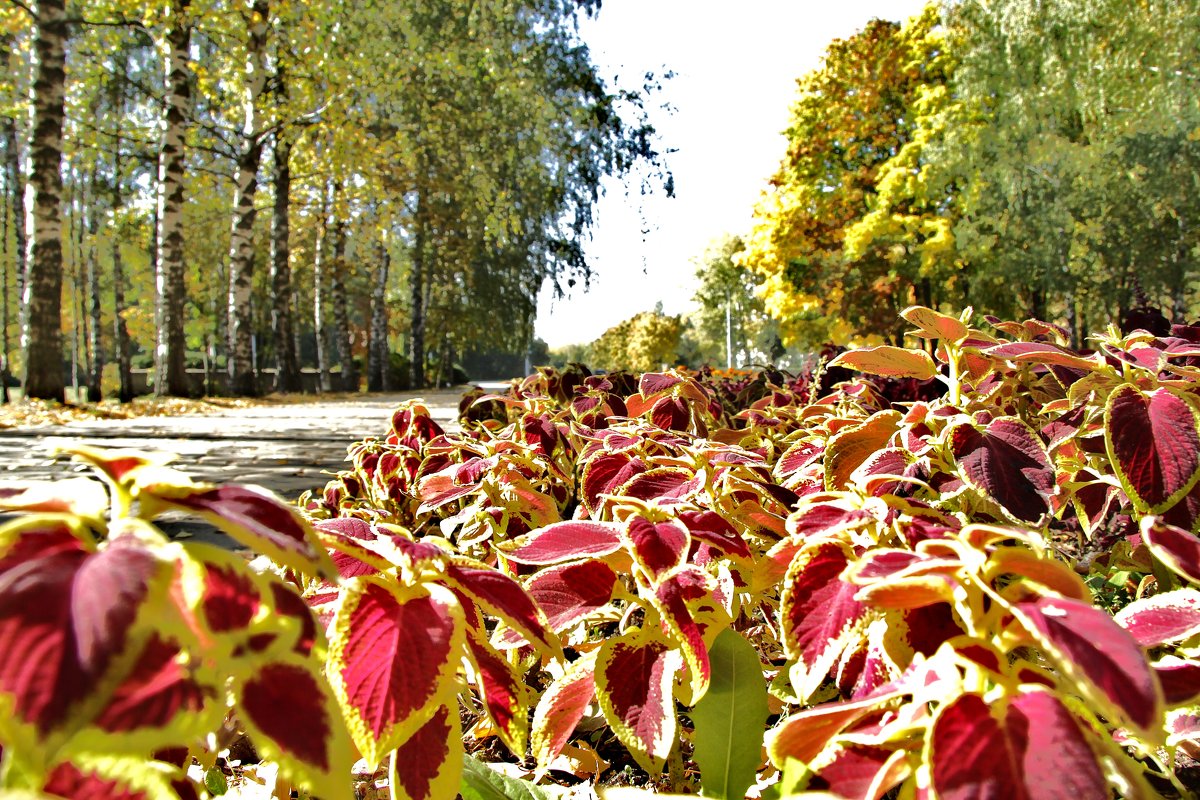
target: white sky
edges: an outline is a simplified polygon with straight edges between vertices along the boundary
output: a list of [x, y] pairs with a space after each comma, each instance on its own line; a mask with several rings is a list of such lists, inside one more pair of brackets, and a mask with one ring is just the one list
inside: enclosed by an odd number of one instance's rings
[[[693, 309], [696, 263], [709, 243], [723, 234], [747, 231], [755, 202], [784, 155], [786, 142], [782, 134], [795, 93], [795, 80], [817, 66], [830, 41], [852, 35], [873, 18], [905, 20], [923, 8], [923, 0], [604, 0], [597, 19], [584, 22], [580, 29], [604, 78], [620, 77], [620, 86], [637, 88], [645, 71], [676, 73], [652, 105], [662, 147], [679, 149], [667, 159], [675, 180], [675, 199], [668, 199], [661, 193], [642, 199], [634, 185], [628, 196], [621, 183], [611, 183], [597, 210], [594, 236], [587, 249], [595, 273], [588, 292], [577, 286], [568, 298], [554, 301], [547, 287], [540, 296], [535, 333], [553, 347], [592, 341], [610, 327], [662, 301], [666, 313], [675, 314]], [[676, 108], [672, 115], [657, 109], [663, 102]]]

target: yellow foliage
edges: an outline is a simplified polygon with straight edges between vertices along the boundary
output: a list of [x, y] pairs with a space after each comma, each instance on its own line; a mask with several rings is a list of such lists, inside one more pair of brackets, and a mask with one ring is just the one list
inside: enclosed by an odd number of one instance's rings
[[658, 371], [673, 363], [679, 346], [683, 325], [680, 317], [665, 315], [658, 311], [645, 311], [609, 329], [590, 346], [593, 366], [605, 369], [626, 369], [636, 372]]

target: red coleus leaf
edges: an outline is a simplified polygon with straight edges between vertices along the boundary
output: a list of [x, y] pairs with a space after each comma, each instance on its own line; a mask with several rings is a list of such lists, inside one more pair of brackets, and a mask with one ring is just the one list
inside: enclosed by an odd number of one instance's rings
[[[133, 668], [113, 692], [106, 706], [92, 723], [95, 727], [108, 734], [145, 733], [158, 730], [160, 738], [155, 740], [155, 747], [162, 747], [169, 743], [185, 745], [193, 738], [207, 734], [225, 713], [224, 703], [216, 703], [219, 686], [199, 681], [192, 670], [180, 662], [181, 648], [176, 642], [162, 638], [156, 633], [147, 643]], [[211, 703], [216, 718], [209, 720], [198, 717]]]
[[698, 567], [686, 565], [663, 577], [655, 588], [655, 599], [663, 617], [663, 623], [680, 645], [680, 650], [689, 668], [691, 681], [691, 697], [693, 701], [702, 697], [708, 686], [711, 676], [711, 667], [704, 636], [704, 631], [693, 615], [691, 606], [695, 601], [712, 597], [713, 585], [710, 576]]
[[391, 427], [398, 443], [415, 449], [420, 448], [438, 436], [443, 435], [443, 430], [429, 415], [428, 409], [420, 403], [412, 402], [405, 404], [393, 414]]
[[903, 779], [909, 768], [903, 757], [904, 753], [877, 746], [851, 744], [838, 748], [828, 759], [813, 765], [816, 776], [808, 782], [807, 791], [826, 791], [837, 797], [867, 800], [877, 800]]
[[657, 395], [667, 392], [682, 381], [679, 375], [671, 373], [643, 373], [639, 380], [639, 392], [643, 397], [648, 399]]
[[780, 618], [785, 649], [789, 657], [797, 659], [793, 674], [793, 683], [801, 697], [807, 697], [820, 685], [844, 649], [858, 633], [865, 620], [868, 607], [855, 599], [859, 587], [841, 578], [852, 557], [849, 546], [833, 540], [822, 540], [808, 543], [793, 559], [786, 576], [780, 609]]
[[1200, 538], [1187, 531], [1150, 516], [1143, 518], [1141, 525], [1142, 540], [1158, 560], [1174, 572], [1195, 583], [1200, 583]]
[[1200, 662], [1169, 656], [1151, 665], [1162, 688], [1166, 705], [1175, 706], [1195, 703], [1200, 697]]
[[901, 485], [900, 481], [886, 479], [880, 476], [904, 476], [909, 467], [908, 455], [901, 448], [884, 448], [866, 458], [849, 476], [849, 482], [868, 490], [872, 496], [881, 496], [896, 491]]
[[598, 702], [613, 731], [639, 763], [653, 774], [660, 772], [676, 737], [677, 723], [672, 688], [677, 673], [682, 665], [679, 654], [652, 633], [638, 633], [608, 640], [601, 647], [596, 658], [595, 677]]
[[[20, 541], [10, 548], [0, 577], [0, 692], [13, 698], [9, 707], [19, 722], [32, 725], [41, 736], [68, 725], [69, 718], [85, 700], [102, 701], [95, 695], [110, 666], [136, 643], [135, 623], [140, 613], [164, 590], [172, 572], [171, 562], [158, 557], [133, 536], [118, 536], [99, 552], [89, 553], [63, 539], [56, 528], [42, 543], [44, 556], [16, 560], [16, 556], [35, 549]], [[86, 722], [87, 718], [75, 718], [74, 728]], [[34, 531], [22, 538], [40, 536]]]
[[16, 795], [22, 797], [52, 797], [76, 800], [155, 800], [159, 798], [188, 796], [175, 789], [176, 785], [189, 783], [178, 768], [164, 762], [137, 757], [121, 757], [88, 755], [55, 765], [49, 772], [39, 795]]
[[1014, 609], [1025, 626], [1051, 658], [1062, 673], [1070, 679], [1084, 696], [1105, 706], [1143, 731], [1151, 731], [1162, 718], [1162, 698], [1146, 657], [1135, 638], [1115, 622], [1112, 617], [1084, 602], [1067, 598], [1045, 597], [1034, 601], [1017, 604]]
[[473, 565], [466, 559], [458, 559], [446, 566], [445, 581], [453, 588], [462, 592], [487, 612], [502, 619], [505, 623], [525, 637], [527, 641], [554, 657], [562, 652], [557, 638], [550, 631], [546, 616], [522, 586], [515, 580], [496, 569], [481, 565]]
[[597, 650], [572, 663], [560, 678], [548, 687], [539, 700], [534, 713], [531, 748], [540, 769], [544, 769], [561, 753], [595, 695], [595, 657]]
[[1194, 400], [1162, 388], [1146, 393], [1131, 385], [1123, 385], [1110, 395], [1105, 410], [1105, 443], [1112, 465], [1131, 502], [1143, 513], [1160, 513], [1176, 503], [1200, 480], [1200, 413]]
[[603, 557], [621, 549], [622, 543], [619, 524], [574, 520], [551, 524], [509, 542], [498, 543], [497, 548], [506, 559], [522, 564], [539, 565], [555, 564], [586, 557]]
[[229, 484], [218, 486], [185, 487], [160, 485], [144, 486], [139, 494], [145, 507], [152, 497], [154, 504], [182, 509], [197, 514], [212, 523], [246, 547], [268, 556], [277, 562], [305, 573], [332, 577], [336, 572], [324, 548], [308, 524], [295, 509], [266, 490], [252, 486]]
[[244, 630], [249, 626], [261, 607], [263, 600], [253, 579], [247, 571], [238, 569], [231, 565], [206, 564], [204, 576], [204, 589], [200, 604], [200, 610], [208, 629], [216, 633]]
[[1106, 797], [1108, 793], [1103, 772], [1077, 721], [1066, 707], [1049, 692], [1032, 691], [1011, 700], [1001, 723], [980, 695], [964, 694], [942, 708], [928, 734], [933, 787], [940, 799], [953, 800], [984, 797], [1013, 798], [1020, 800], [1077, 800], [1084, 797]]
[[821, 459], [825, 451], [825, 446], [823, 442], [810, 440], [801, 440], [790, 446], [779, 459], [773, 471], [781, 479], [793, 474]]
[[942, 707], [929, 733], [929, 760], [931, 765], [933, 787], [941, 800], [975, 800], [979, 798], [1004, 798], [1014, 800], [1027, 800], [1028, 794], [1020, 775], [1018, 762], [1011, 750], [1002, 725], [992, 714], [983, 698], [974, 694], [964, 694]]
[[990, 356], [1019, 363], [1051, 364], [1089, 371], [1094, 370], [1098, 364], [1093, 360], [1081, 357], [1059, 346], [1042, 342], [1010, 342], [987, 348], [984, 352]]
[[352, 760], [348, 737], [338, 706], [323, 676], [304, 660], [270, 662], [258, 665], [254, 674], [240, 685], [237, 697], [237, 710], [262, 754], [279, 763], [282, 773], [322, 796], [339, 796], [347, 793]]
[[499, 456], [492, 456], [487, 458], [472, 457], [460, 464], [453, 464], [433, 474], [428, 475], [420, 480], [417, 494], [422, 501], [420, 512], [430, 511], [478, 491], [482, 477], [499, 464]]
[[333, 624], [330, 646], [330, 677], [357, 747], [369, 763], [377, 765], [383, 757], [435, 714], [451, 684], [464, 651], [464, 618], [459, 602], [449, 589], [434, 584], [406, 587], [372, 577], [355, 579], [346, 590]]
[[1030, 428], [1017, 418], [994, 418], [983, 430], [971, 424], [961, 424], [953, 427], [949, 434], [950, 447], [958, 466], [958, 473], [970, 486], [994, 501], [1012, 520], [1034, 522], [1050, 511], [1049, 499], [1056, 490], [1053, 468], [1041, 442]]
[[652, 501], [660, 505], [681, 504], [704, 487], [703, 473], [698, 475], [682, 468], [663, 467], [648, 470], [635, 476], [619, 490], [621, 495], [641, 500]]
[[550, 629], [557, 633], [561, 633], [571, 628], [590, 614], [606, 606], [611, 601], [619, 576], [604, 562], [593, 558], [583, 561], [553, 566], [540, 571], [530, 578], [525, 585], [526, 590], [546, 616]]
[[68, 517], [46, 516], [39, 515], [20, 518], [0, 528], [0, 575], [28, 561], [61, 553], [76, 553], [83, 554], [94, 552], [96, 548], [95, 537], [76, 521]]
[[307, 656], [317, 643], [320, 636], [317, 626], [317, 621], [313, 611], [293, 587], [280, 581], [271, 581], [271, 590], [275, 616], [294, 619], [299, 624], [293, 649], [299, 656]]
[[523, 679], [523, 675], [488, 643], [482, 630], [470, 629], [466, 641], [469, 653], [477, 678], [477, 685], [483, 700], [486, 711], [501, 739], [511, 752], [519, 757], [523, 757], [528, 729], [529, 690]]
[[795, 759], [807, 764], [812, 763], [836, 735], [867, 715], [890, 703], [905, 691], [895, 685], [887, 685], [871, 695], [857, 700], [828, 703], [805, 709], [788, 717], [767, 733], [765, 742], [770, 760], [778, 767], [782, 768], [788, 759]]
[[582, 464], [582, 475], [580, 481], [580, 500], [589, 513], [594, 514], [598, 508], [601, 494], [610, 493], [627, 482], [637, 474], [646, 471], [647, 467], [640, 458], [623, 452], [616, 453], [600, 453], [593, 456]]
[[1057, 697], [1046, 691], [1030, 691], [1016, 698], [1008, 706], [1005, 721], [1010, 744], [1019, 758], [1030, 800], [1077, 800], [1083, 798], [1108, 796], [1105, 776], [1078, 720]]
[[1131, 633], [1140, 645], [1148, 648], [1185, 639], [1200, 632], [1200, 592], [1190, 587], [1138, 599], [1121, 609], [1115, 616], [1116, 622]]
[[460, 783], [463, 764], [462, 738], [456, 703], [440, 706], [430, 719], [392, 753], [389, 771], [389, 784], [393, 800], [436, 800], [455, 796]]
[[652, 521], [641, 516], [631, 516], [620, 530], [636, 561], [653, 580], [661, 574], [682, 564], [688, 552], [690, 541], [690, 535], [686, 527], [676, 520]]
[[687, 431], [691, 417], [688, 405], [682, 398], [674, 397], [662, 397], [653, 404], [649, 414], [649, 420], [658, 427], [670, 431]]
[[679, 513], [678, 518], [687, 528], [694, 540], [706, 543], [727, 555], [747, 559], [751, 557], [750, 548], [732, 524], [715, 512], [706, 510], [700, 511], [690, 510]]

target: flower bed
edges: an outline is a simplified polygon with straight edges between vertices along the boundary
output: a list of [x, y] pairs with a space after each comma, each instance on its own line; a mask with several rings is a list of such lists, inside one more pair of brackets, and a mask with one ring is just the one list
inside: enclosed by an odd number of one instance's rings
[[[253, 489], [198, 485], [144, 459], [84, 452], [107, 475], [117, 508], [102, 525], [99, 499], [71, 507], [27, 493], [5, 501], [41, 513], [0, 530], [0, 640], [34, 647], [32, 629], [60, 644], [56, 659], [91, 680], [87, 701], [58, 686], [69, 670], [30, 679], [29, 663], [0, 648], [1, 728], [8, 785], [53, 789], [63, 768], [108, 781], [130, 780], [119, 756], [178, 746], [210, 765], [215, 745], [198, 746], [200, 732], [217, 729], [228, 708], [287, 777], [328, 797], [349, 796], [352, 751], [370, 768], [386, 765], [392, 797], [550, 796], [624, 784], [715, 797], [785, 797], [807, 791], [842, 797], [1139, 797], [1186, 796], [1194, 790], [1200, 689], [1200, 538], [1200, 330], [1098, 336], [1095, 352], [1074, 352], [1054, 325], [957, 318], [915, 307], [903, 313], [927, 348], [870, 347], [841, 354], [813, 375], [671, 371], [637, 376], [543, 369], [496, 396], [476, 391], [463, 399], [461, 432], [443, 432], [418, 402], [397, 409], [390, 430], [351, 446], [349, 468], [302, 501], [305, 520]], [[204, 515], [276, 561], [270, 570], [160, 537], [146, 521], [166, 507]], [[91, 615], [72, 605], [35, 619], [26, 592], [54, 597], [135, 562], [143, 581]], [[154, 643], [167, 652], [178, 691], [165, 700], [147, 665]], [[114, 731], [112, 707], [135, 695], [160, 712], [152, 730], [131, 710]], [[180, 780], [167, 759], [154, 769]]]

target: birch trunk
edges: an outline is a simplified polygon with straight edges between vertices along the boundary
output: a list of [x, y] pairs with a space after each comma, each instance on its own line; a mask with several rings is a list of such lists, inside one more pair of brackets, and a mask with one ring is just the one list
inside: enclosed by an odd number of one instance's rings
[[30, 213], [31, 233], [27, 260], [28, 278], [25, 288], [25, 304], [28, 309], [28, 335], [24, 343], [23, 385], [26, 398], [64, 400], [63, 352], [61, 331], [63, 263], [61, 219], [62, 180], [61, 176], [65, 73], [65, 48], [68, 37], [68, 27], [63, 0], [39, 0], [36, 5], [36, 30], [34, 47], [36, 68], [32, 90], [33, 124], [30, 183], [33, 189], [33, 201]]
[[190, 111], [191, 98], [187, 61], [190, 44], [189, 0], [172, 0], [170, 7], [171, 22], [166, 34], [165, 78], [166, 92], [161, 128], [161, 140], [158, 158], [158, 181], [156, 241], [156, 308], [155, 393], [160, 396], [186, 396], [191, 393], [186, 371], [185, 307], [186, 299], [183, 220], [185, 153], [185, 124]]
[[257, 175], [263, 148], [260, 102], [266, 88], [266, 42], [269, 29], [269, 3], [265, 0], [253, 0], [247, 22], [247, 56], [242, 92], [244, 115], [243, 140], [238, 154], [235, 181], [234, 209], [231, 229], [228, 303], [229, 323], [229, 349], [228, 358], [231, 393], [236, 396], [254, 396], [259, 393], [255, 371], [251, 295], [254, 264], [253, 231], [256, 218], [255, 198], [258, 187]]

